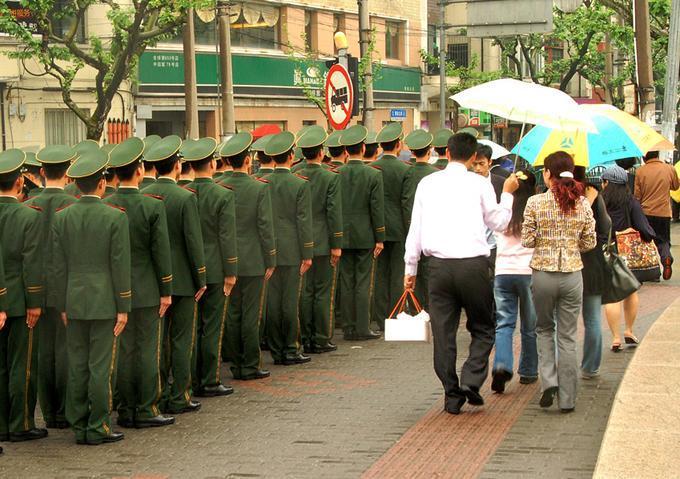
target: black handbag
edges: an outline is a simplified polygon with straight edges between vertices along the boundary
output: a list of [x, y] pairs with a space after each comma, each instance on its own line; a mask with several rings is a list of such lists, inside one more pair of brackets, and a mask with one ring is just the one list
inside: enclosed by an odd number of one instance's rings
[[628, 267], [625, 262], [617, 253], [611, 238], [611, 230], [610, 230], [607, 244], [603, 246], [604, 258], [609, 280], [604, 286], [602, 294], [602, 304], [618, 303], [640, 289], [641, 284]]

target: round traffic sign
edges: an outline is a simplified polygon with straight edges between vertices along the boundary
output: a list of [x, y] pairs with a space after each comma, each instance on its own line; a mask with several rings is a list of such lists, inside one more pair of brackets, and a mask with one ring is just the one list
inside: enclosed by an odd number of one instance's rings
[[330, 69], [327, 75], [325, 87], [326, 112], [330, 123], [333, 128], [337, 130], [344, 129], [351, 119], [354, 94], [349, 73], [346, 68], [339, 64], [335, 64]]

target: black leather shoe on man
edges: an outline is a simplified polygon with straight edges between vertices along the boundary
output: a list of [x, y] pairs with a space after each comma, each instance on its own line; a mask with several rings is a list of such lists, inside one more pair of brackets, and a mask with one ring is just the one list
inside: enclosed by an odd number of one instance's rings
[[127, 418], [123, 418], [119, 417], [117, 421], [117, 425], [124, 428], [134, 428], [135, 426], [135, 422], [133, 419]]
[[226, 396], [232, 394], [234, 391], [232, 387], [219, 384], [220, 385], [206, 387], [199, 390], [194, 394], [198, 397], [207, 397]]
[[286, 365], [293, 365], [306, 363], [311, 361], [311, 358], [302, 354], [299, 354], [295, 356], [290, 356], [284, 357], [282, 361], [281, 360], [281, 364]]
[[175, 418], [171, 416], [158, 415], [150, 418], [136, 419], [135, 423], [135, 427], [138, 429], [144, 428], [159, 427], [167, 426], [175, 423]]
[[382, 335], [380, 333], [369, 330], [370, 331], [366, 334], [356, 334], [354, 338], [350, 340], [360, 341], [373, 340], [381, 339]]
[[240, 377], [241, 380], [252, 380], [263, 379], [269, 377], [270, 377], [270, 371], [260, 369], [262, 370], [257, 370], [256, 372], [246, 375]]
[[330, 342], [327, 343], [323, 345], [315, 344], [311, 344], [311, 352], [317, 354], [330, 352], [335, 351], [337, 350], [337, 346], [334, 344]]
[[479, 392], [478, 388], [471, 386], [461, 386], [461, 389], [465, 395], [470, 405], [476, 406], [480, 406], [484, 405], [484, 400]]
[[47, 437], [48, 433], [47, 429], [39, 428], [34, 428], [29, 430], [17, 433], [10, 433], [9, 438], [10, 442], [20, 442], [41, 439]]
[[178, 410], [168, 410], [167, 412], [174, 415], [179, 414], [193, 412], [195, 412], [201, 409], [201, 403], [197, 401], [190, 401], [186, 406]]
[[464, 405], [466, 401], [465, 397], [455, 398], [445, 397], [445, 403], [444, 410], [448, 413], [456, 415], [460, 414], [462, 406]]
[[88, 445], [99, 445], [105, 443], [109, 443], [118, 442], [124, 439], [124, 434], [121, 432], [112, 432], [107, 436], [105, 436], [94, 439], [87, 438], [85, 442]]

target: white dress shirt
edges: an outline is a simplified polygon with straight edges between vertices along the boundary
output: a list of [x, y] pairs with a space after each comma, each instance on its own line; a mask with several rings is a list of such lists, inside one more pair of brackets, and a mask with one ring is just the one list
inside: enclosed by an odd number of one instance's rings
[[444, 170], [427, 176], [418, 185], [415, 197], [410, 227], [406, 241], [405, 258], [405, 274], [416, 275], [419, 260], [422, 254], [442, 259], [459, 259], [490, 255], [490, 249], [486, 236], [487, 228], [494, 231], [501, 231], [506, 229], [512, 214], [513, 195], [506, 193], [502, 193], [500, 203], [496, 203], [496, 195], [489, 179], [468, 171], [463, 163], [451, 161]]

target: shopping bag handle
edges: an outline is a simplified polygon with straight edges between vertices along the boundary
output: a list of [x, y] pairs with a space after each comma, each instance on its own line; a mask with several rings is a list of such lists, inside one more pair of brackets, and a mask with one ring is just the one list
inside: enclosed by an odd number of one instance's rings
[[419, 313], [422, 311], [422, 307], [419, 302], [412, 290], [405, 290], [398, 301], [391, 313], [390, 312], [389, 318], [396, 318], [396, 314], [403, 312], [405, 308], [407, 302], [409, 298], [410, 298], [415, 308], [417, 313]]

